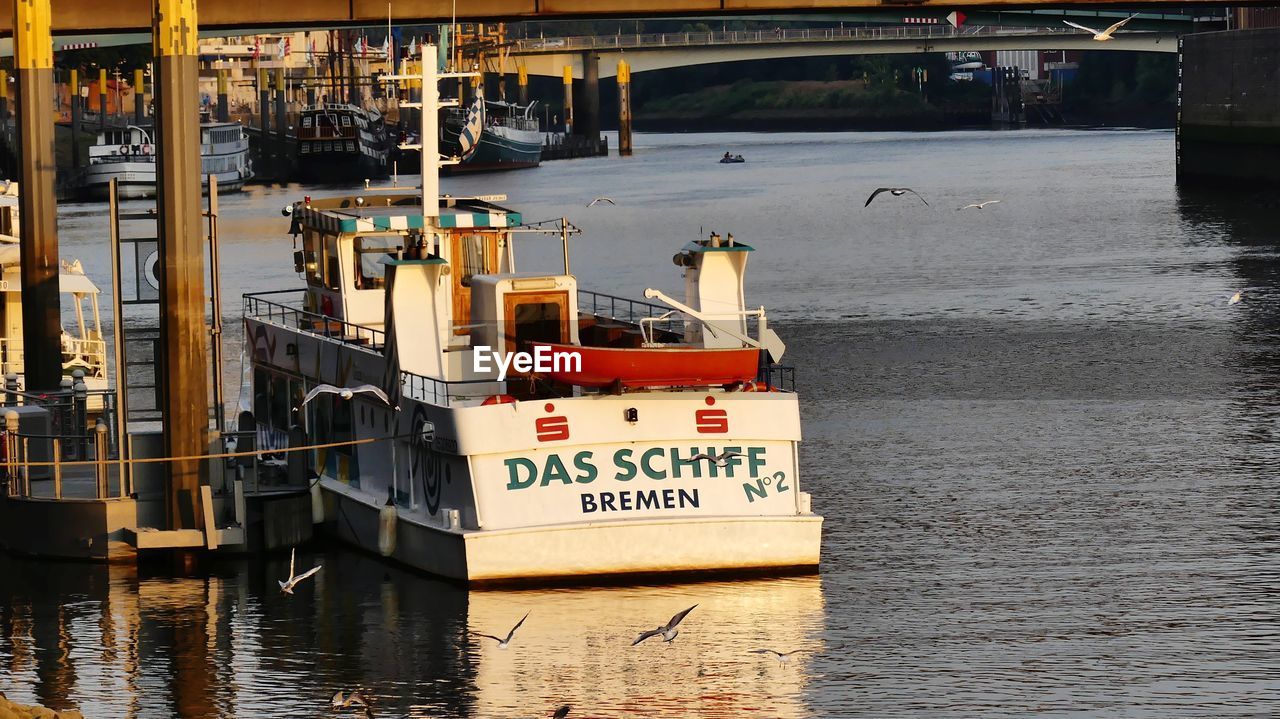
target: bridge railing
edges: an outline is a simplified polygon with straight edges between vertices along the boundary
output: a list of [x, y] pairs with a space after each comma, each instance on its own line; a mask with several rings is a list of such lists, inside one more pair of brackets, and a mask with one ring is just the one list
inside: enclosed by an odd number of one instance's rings
[[1078, 34], [1082, 31], [1071, 28], [1020, 28], [981, 26], [913, 25], [907, 26], [812, 28], [739, 31], [713, 31], [672, 33], [626, 34], [546, 38], [528, 38], [516, 40], [513, 53], [538, 53], [609, 49], [719, 45], [812, 42], [839, 42], [857, 40], [921, 39], [1034, 34]]

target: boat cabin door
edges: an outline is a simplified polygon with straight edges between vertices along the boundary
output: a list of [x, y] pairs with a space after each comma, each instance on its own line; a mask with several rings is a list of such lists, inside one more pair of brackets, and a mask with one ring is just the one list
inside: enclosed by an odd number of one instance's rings
[[504, 295], [504, 307], [506, 350], [508, 354], [516, 351], [529, 352], [531, 342], [566, 344], [570, 342], [570, 313], [571, 309], [568, 291], [563, 290], [549, 291], [533, 291], [511, 292]]

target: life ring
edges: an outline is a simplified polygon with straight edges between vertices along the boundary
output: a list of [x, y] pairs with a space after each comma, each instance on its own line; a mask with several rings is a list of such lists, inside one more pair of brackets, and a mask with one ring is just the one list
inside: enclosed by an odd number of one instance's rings
[[515, 403], [517, 400], [512, 396], [504, 394], [494, 395], [488, 397], [482, 401], [482, 406], [487, 406], [501, 404]]
[[152, 154], [152, 146], [148, 144], [141, 145], [141, 152], [144, 156], [148, 156]]
[[753, 381], [748, 381], [740, 385], [737, 391], [748, 392], [775, 392], [779, 391], [778, 388], [768, 385], [770, 384]]
[[131, 149], [129, 145], [121, 145], [119, 148], [118, 153], [122, 155], [128, 155], [131, 153]]

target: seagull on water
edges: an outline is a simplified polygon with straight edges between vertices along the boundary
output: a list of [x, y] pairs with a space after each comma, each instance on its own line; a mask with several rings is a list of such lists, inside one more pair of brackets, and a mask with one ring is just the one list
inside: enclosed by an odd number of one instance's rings
[[346, 401], [353, 398], [355, 394], [368, 393], [373, 395], [389, 406], [391, 402], [383, 390], [371, 384], [366, 384], [355, 387], [338, 387], [328, 384], [320, 384], [311, 389], [305, 396], [302, 402], [303, 407], [321, 394], [336, 394]]
[[278, 581], [281, 592], [292, 595], [294, 587], [300, 582], [313, 575], [321, 569], [321, 565], [317, 565], [300, 575], [295, 575], [294, 562], [296, 550], [291, 549], [290, 570], [290, 575], [286, 581]]
[[508, 648], [515, 633], [529, 616], [527, 612], [522, 618], [509, 632], [504, 639], [496, 636], [476, 632], [477, 635], [483, 637], [496, 641], [499, 649], [504, 650]]
[[616, 205], [616, 202], [610, 198], [605, 196], [600, 196], [592, 200], [586, 207], [591, 207], [601, 203], [606, 203], [610, 205]]
[[709, 461], [720, 467], [726, 467], [730, 458], [743, 456], [743, 454], [735, 451], [727, 450], [715, 456], [703, 453], [693, 455], [687, 462], [692, 463], [705, 460]]
[[1113, 39], [1112, 35], [1120, 28], [1136, 16], [1135, 14], [1117, 22], [1106, 29], [1101, 31], [1069, 21], [1064, 21], [1065, 24], [1070, 26], [1093, 34], [1094, 41], [1108, 41]]
[[760, 654], [771, 654], [775, 656], [781, 664], [785, 664], [789, 662], [792, 656], [800, 652], [802, 650], [795, 650], [783, 653], [772, 649], [762, 648], [751, 650], [751, 653]]
[[655, 629], [640, 633], [630, 646], [634, 646], [651, 637], [656, 636], [661, 636], [664, 642], [669, 642], [673, 641], [679, 632], [676, 628], [679, 623], [698, 605], [696, 604], [672, 616], [668, 623]]
[[1242, 291], [1237, 291], [1229, 298], [1228, 303], [1229, 305], [1233, 305], [1237, 304], [1241, 302], [1243, 298]]
[[983, 209], [989, 205], [999, 203], [1001, 200], [996, 199], [992, 200], [989, 200], [978, 203], [969, 204], [963, 207], [959, 208], [959, 210], [974, 209]]
[[896, 188], [882, 187], [875, 190], [866, 200], [864, 207], [868, 206], [880, 193], [888, 192], [895, 197], [901, 197], [907, 193], [911, 193], [917, 197], [928, 207], [928, 203], [924, 198], [911, 188]]
[[565, 719], [571, 710], [571, 705], [565, 704], [554, 711], [551, 715], [554, 719]]

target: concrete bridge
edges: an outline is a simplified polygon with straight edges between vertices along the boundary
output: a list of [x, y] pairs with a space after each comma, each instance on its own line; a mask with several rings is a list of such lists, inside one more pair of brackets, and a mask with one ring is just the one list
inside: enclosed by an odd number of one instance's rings
[[513, 44], [510, 55], [523, 65], [529, 75], [560, 77], [567, 65], [578, 79], [583, 77], [584, 56], [597, 56], [600, 78], [614, 77], [619, 60], [626, 59], [633, 73], [704, 64], [781, 58], [985, 50], [1110, 50], [1176, 53], [1178, 33], [1169, 31], [1141, 31], [1117, 33], [1110, 42], [1098, 42], [1086, 33], [1069, 27], [1013, 28], [986, 26], [914, 25], [908, 26], [813, 28], [743, 31], [721, 31], [523, 39]]
[[[266, 2], [259, 0], [193, 0], [192, 14], [203, 30], [261, 28], [368, 26], [385, 25], [389, 19], [396, 24], [449, 22], [456, 8], [460, 21], [495, 20], [709, 16], [740, 16], [767, 13], [826, 14], [849, 10], [868, 10], [899, 15], [905, 11], [946, 12], [953, 9], [1011, 10], [1063, 6], [1059, 0], [648, 0], [482, 0], [456, 4], [451, 0], [395, 0], [389, 9], [386, 0], [310, 0], [298, 3]], [[79, 33], [151, 32], [155, 0], [53, 0], [51, 29], [56, 34]], [[1227, 8], [1242, 4], [1225, 0], [1174, 1], [1166, 0], [1076, 0], [1070, 4], [1073, 10], [1149, 7], [1155, 9], [1172, 7]], [[14, 2], [0, 2], [0, 34], [10, 34], [13, 27]]]

